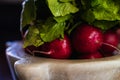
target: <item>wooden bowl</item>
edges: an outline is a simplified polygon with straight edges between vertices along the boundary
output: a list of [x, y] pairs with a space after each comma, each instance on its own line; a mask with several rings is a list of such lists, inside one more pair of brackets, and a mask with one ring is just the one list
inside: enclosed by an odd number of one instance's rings
[[11, 71], [11, 72], [13, 75], [14, 80], [49, 80], [120, 80], [120, 55], [113, 56], [104, 58], [94, 59], [76, 60], [66, 60], [54, 59], [38, 57], [34, 57], [30, 55], [26, 54], [22, 48], [22, 42], [18, 41], [14, 42], [8, 42], [7, 45], [8, 46], [6, 50], [6, 54], [7, 58]]

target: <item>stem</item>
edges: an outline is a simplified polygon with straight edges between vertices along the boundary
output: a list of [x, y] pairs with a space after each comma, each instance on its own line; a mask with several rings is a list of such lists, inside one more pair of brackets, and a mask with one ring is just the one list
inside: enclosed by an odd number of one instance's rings
[[26, 49], [31, 55], [35, 56], [33, 52], [27, 48]]
[[40, 53], [44, 54], [49, 55], [52, 53], [52, 50], [48, 51], [48, 52], [36, 50], [31, 51], [30, 49], [26, 48], [27, 51], [34, 56], [35, 56], [35, 53]]
[[72, 28], [68, 30], [68, 31], [69, 36], [72, 31], [73, 30], [80, 24], [82, 23], [80, 22], [79, 22], [75, 24]]
[[118, 52], [119, 55], [120, 53], [120, 49], [119, 49], [116, 47], [110, 44], [106, 43], [103, 42], [104, 45], [107, 45], [117, 50]]
[[47, 54], [47, 55], [51, 54], [51, 51], [46, 52], [44, 51], [35, 50], [31, 52], [36, 53], [38, 53]]

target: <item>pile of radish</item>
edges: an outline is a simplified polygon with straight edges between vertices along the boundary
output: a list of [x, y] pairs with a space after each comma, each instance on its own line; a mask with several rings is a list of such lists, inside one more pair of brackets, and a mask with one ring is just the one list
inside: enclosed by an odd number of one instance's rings
[[92, 59], [106, 57], [115, 55], [115, 51], [119, 52], [119, 48], [118, 47], [119, 41], [118, 30], [108, 30], [104, 32], [99, 28], [88, 24], [81, 24], [75, 28], [71, 33], [69, 37], [67, 34], [65, 34], [63, 39], [56, 39], [51, 42], [48, 42], [38, 47], [33, 46], [29, 46], [25, 48], [25, 52], [26, 51], [32, 54], [46, 57], [58, 59], [88, 59]]

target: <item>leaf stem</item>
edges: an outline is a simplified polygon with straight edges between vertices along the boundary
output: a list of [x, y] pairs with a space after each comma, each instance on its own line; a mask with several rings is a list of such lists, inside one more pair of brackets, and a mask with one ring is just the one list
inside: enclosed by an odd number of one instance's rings
[[39, 53], [49, 55], [53, 52], [51, 50], [47, 52], [43, 51], [35, 50], [31, 51], [30, 49], [26, 48], [27, 51], [34, 56], [35, 56], [35, 53]]

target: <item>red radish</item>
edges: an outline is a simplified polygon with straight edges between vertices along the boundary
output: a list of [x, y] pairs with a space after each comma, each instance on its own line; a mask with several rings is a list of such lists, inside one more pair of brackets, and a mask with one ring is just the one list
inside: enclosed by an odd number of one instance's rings
[[83, 25], [78, 26], [74, 31], [72, 35], [72, 45], [74, 49], [78, 52], [85, 53], [92, 53], [98, 50], [102, 44], [103, 39], [102, 35], [103, 37], [102, 31], [98, 28], [91, 25], [85, 24], [81, 24]]
[[104, 55], [107, 54], [112, 54], [115, 49], [116, 51], [119, 41], [119, 39], [116, 33], [112, 31], [106, 31], [103, 36], [103, 43], [101, 48], [104, 53]]
[[98, 51], [95, 52], [87, 54], [84, 54], [79, 57], [81, 59], [89, 59], [102, 58], [103, 57], [101, 53]]
[[119, 41], [120, 43], [120, 29], [119, 27], [116, 31], [117, 36], [118, 34]]
[[72, 50], [71, 52], [71, 44], [69, 38], [66, 36], [65, 35], [63, 40], [61, 40], [57, 39], [51, 42], [49, 46], [50, 46], [50, 49], [52, 53], [49, 55], [53, 58], [58, 58], [56, 59], [65, 58], [69, 58], [71, 54]]
[[65, 59], [70, 57], [72, 51], [71, 50], [71, 44], [69, 39], [67, 35], [65, 35], [63, 39], [56, 39], [51, 42], [43, 44], [43, 45], [37, 48], [37, 50], [34, 50], [33, 53], [44, 54], [52, 58], [59, 59]]

